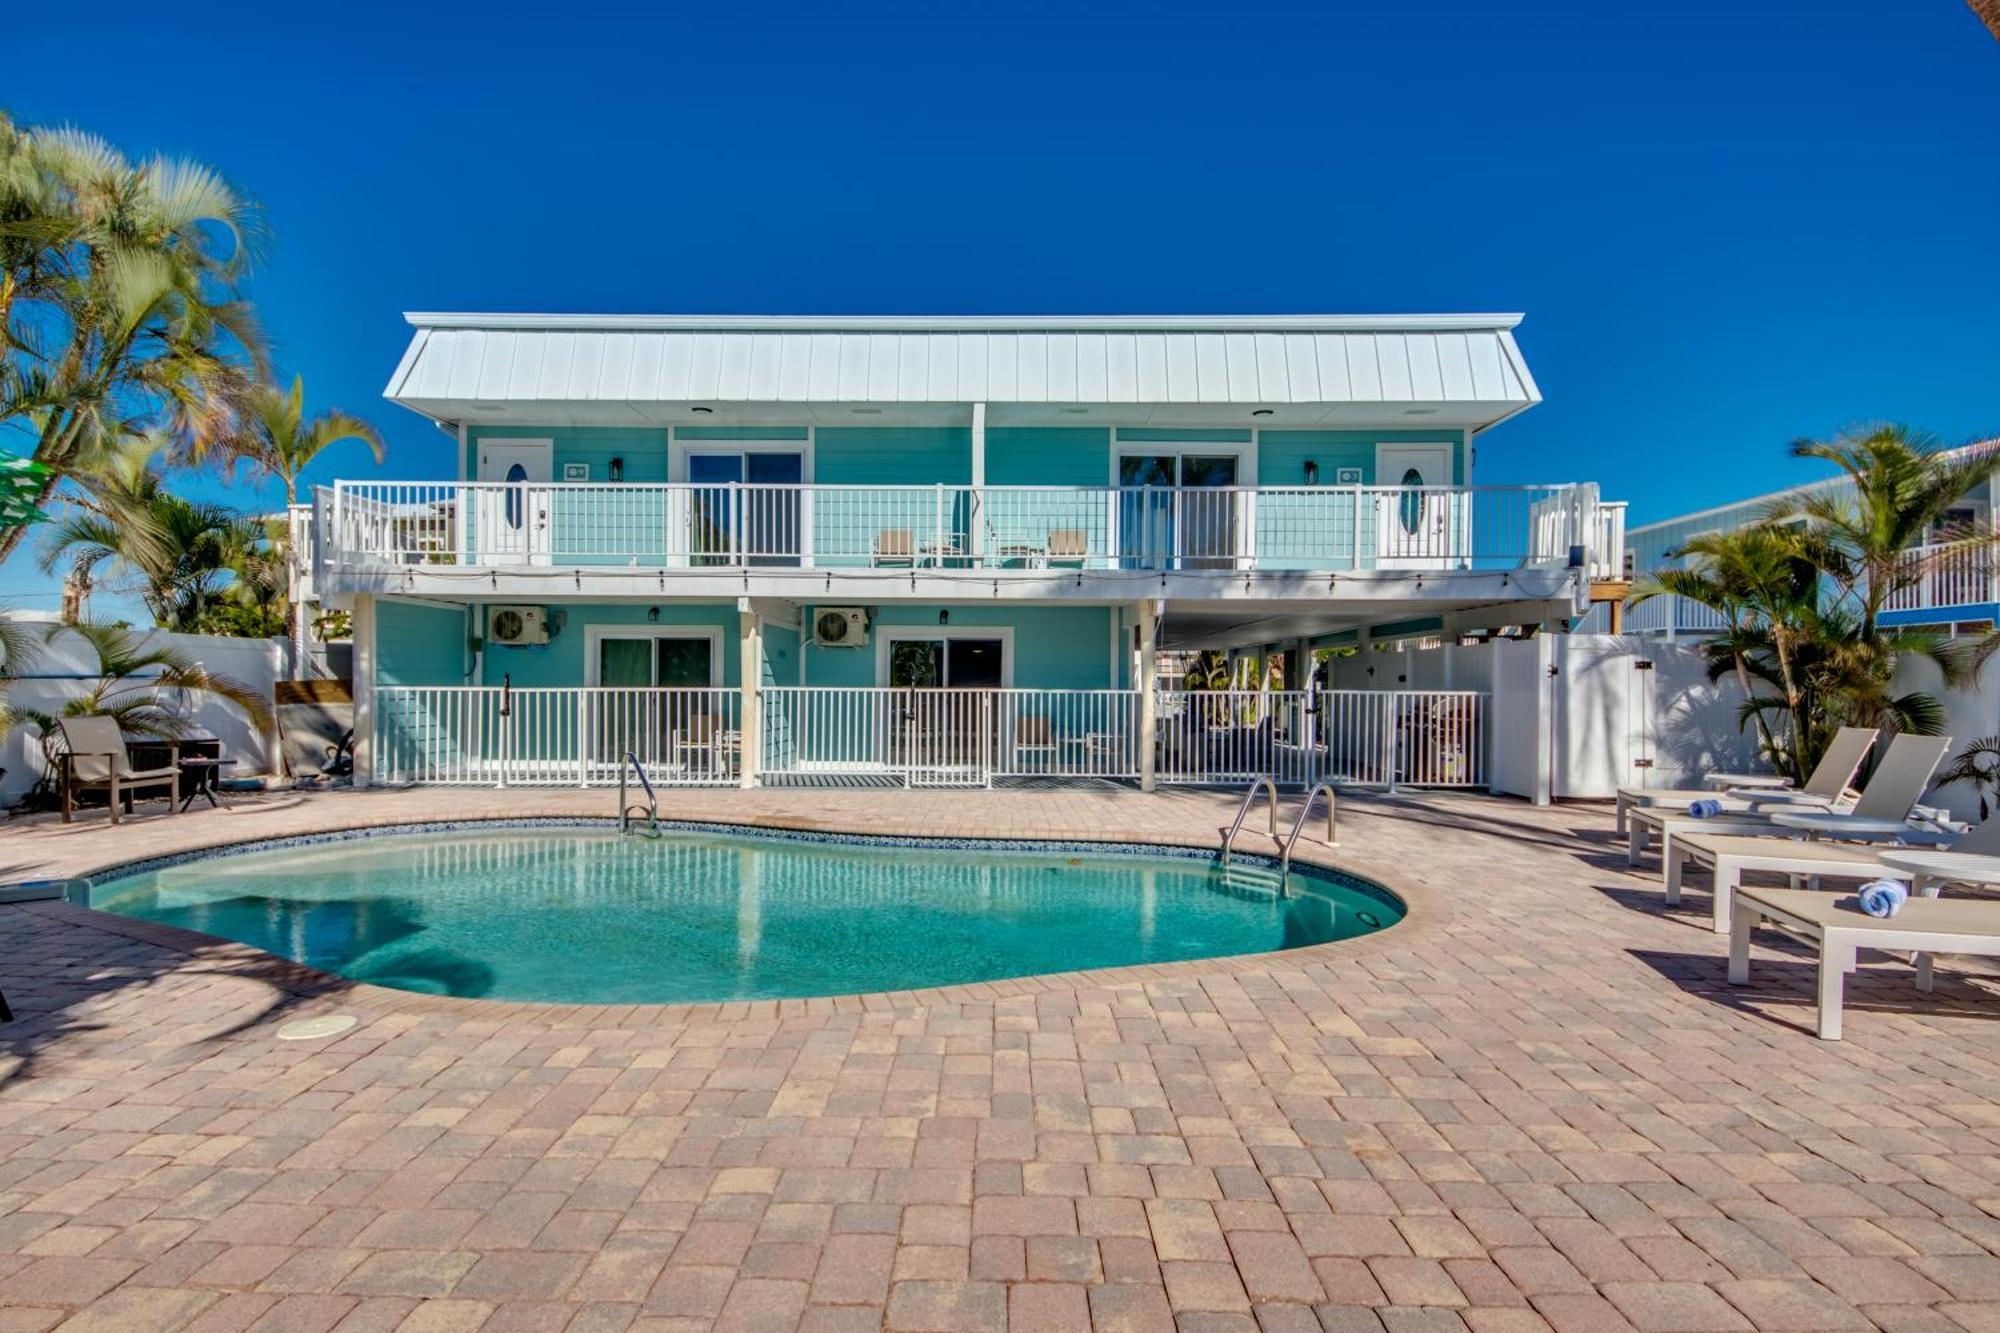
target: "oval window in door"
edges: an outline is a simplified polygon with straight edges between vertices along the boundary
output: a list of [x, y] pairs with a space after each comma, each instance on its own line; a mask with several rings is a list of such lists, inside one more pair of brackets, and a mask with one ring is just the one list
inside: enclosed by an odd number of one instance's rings
[[1418, 533], [1423, 519], [1426, 497], [1421, 488], [1424, 483], [1423, 475], [1417, 468], [1410, 468], [1404, 473], [1401, 484], [1404, 489], [1399, 504], [1399, 515], [1401, 524], [1407, 534], [1414, 535]]
[[518, 462], [510, 466], [504, 478], [510, 488], [505, 495], [504, 517], [508, 528], [519, 531], [523, 521], [523, 493], [519, 486], [528, 477], [525, 468]]

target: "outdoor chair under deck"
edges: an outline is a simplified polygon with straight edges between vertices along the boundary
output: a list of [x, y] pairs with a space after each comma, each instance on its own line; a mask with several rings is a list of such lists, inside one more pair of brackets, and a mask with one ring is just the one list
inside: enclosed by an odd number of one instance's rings
[[167, 788], [169, 816], [178, 809], [180, 768], [177, 742], [164, 741], [170, 760], [165, 767], [141, 770], [133, 768], [118, 721], [108, 716], [66, 718], [59, 724], [67, 749], [60, 759], [61, 817], [64, 823], [72, 823], [76, 795], [79, 791], [100, 790], [108, 792], [111, 823], [119, 823], [121, 803], [128, 802], [138, 790]]
[[1045, 771], [1053, 767], [1058, 748], [1051, 718], [1045, 715], [1023, 716], [1017, 720], [1014, 748], [1018, 763], [1026, 757], [1037, 758]]

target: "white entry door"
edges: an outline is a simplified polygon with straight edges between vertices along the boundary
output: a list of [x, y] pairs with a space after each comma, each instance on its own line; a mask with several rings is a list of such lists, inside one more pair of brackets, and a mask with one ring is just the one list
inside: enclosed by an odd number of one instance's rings
[[1469, 527], [1464, 509], [1466, 494], [1445, 489], [1452, 485], [1453, 448], [1449, 443], [1379, 444], [1376, 449], [1375, 515], [1377, 568], [1450, 568], [1462, 565], [1468, 555]]
[[543, 440], [484, 441], [479, 445], [476, 477], [483, 484], [475, 491], [464, 544], [470, 564], [550, 564], [553, 545], [552, 441]]

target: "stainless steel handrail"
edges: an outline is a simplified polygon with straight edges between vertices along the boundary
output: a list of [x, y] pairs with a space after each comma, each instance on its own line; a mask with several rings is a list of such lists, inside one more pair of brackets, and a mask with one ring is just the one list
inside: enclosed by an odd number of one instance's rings
[[1331, 782], [1323, 780], [1315, 784], [1308, 792], [1294, 827], [1284, 842], [1280, 860], [1281, 893], [1288, 875], [1294, 848], [1311, 813], [1314, 801], [1323, 790], [1327, 796], [1325, 844], [1338, 847], [1336, 827], [1337, 794]]
[[1260, 788], [1268, 794], [1269, 834], [1275, 842], [1278, 835], [1278, 797], [1274, 779], [1271, 775], [1263, 775], [1252, 780], [1223, 843], [1220, 862], [1225, 866], [1229, 864], [1235, 838], [1240, 831]]
[[627, 768], [636, 774], [647, 798], [645, 807], [650, 827], [658, 826], [657, 796], [642, 765], [633, 752], [627, 751], [624, 757], [625, 763], [620, 768], [619, 807], [619, 821], [621, 833], [630, 831], [633, 812], [641, 807], [628, 804], [627, 797], [628, 789]]

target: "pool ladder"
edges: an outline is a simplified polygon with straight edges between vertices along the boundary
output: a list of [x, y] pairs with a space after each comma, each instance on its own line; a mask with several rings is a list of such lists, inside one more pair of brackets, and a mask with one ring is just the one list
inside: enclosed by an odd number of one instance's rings
[[[625, 761], [620, 770], [619, 805], [619, 827], [621, 833], [634, 832], [635, 816], [643, 812], [646, 820], [646, 826], [636, 831], [653, 836], [659, 836], [657, 796], [642, 765], [633, 752], [627, 751], [624, 757]], [[628, 801], [628, 770], [636, 777], [647, 798], [643, 806]]]
[[[1296, 844], [1311, 813], [1315, 801], [1323, 790], [1327, 797], [1325, 842], [1329, 846], [1337, 846], [1337, 795], [1331, 782], [1319, 781], [1309, 790], [1297, 821], [1281, 846], [1279, 892], [1281, 897], [1288, 894], [1289, 869]], [[1221, 863], [1226, 867], [1230, 863], [1234, 843], [1260, 792], [1268, 796], [1269, 833], [1275, 843], [1278, 836], [1278, 800], [1274, 777], [1263, 774], [1250, 783], [1230, 828], [1223, 841]]]

